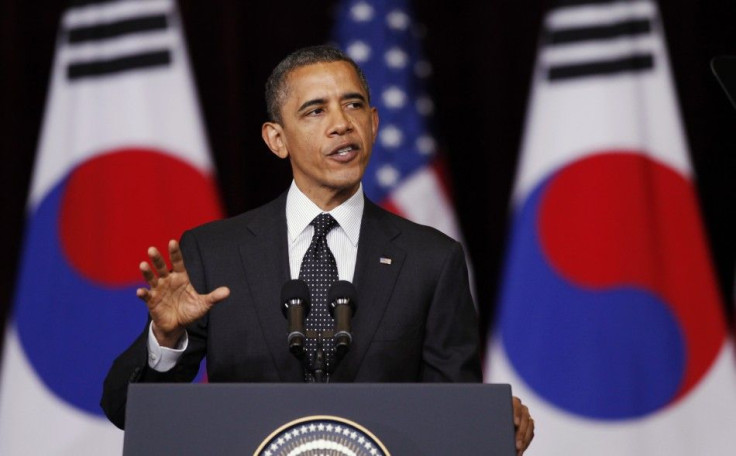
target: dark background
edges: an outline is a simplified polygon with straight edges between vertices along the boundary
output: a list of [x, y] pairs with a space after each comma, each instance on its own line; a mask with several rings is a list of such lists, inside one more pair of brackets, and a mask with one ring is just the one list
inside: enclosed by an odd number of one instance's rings
[[[552, 1], [531, 2], [508, 0], [460, 1], [418, 1], [413, 2], [415, 19], [426, 26], [425, 54], [434, 67], [431, 90], [436, 105], [436, 135], [444, 150], [454, 182], [454, 199], [476, 276], [478, 300], [485, 328], [491, 319], [508, 222], [510, 192], [512, 188], [541, 20]], [[291, 177], [288, 163], [276, 159], [261, 142], [260, 125], [265, 119], [263, 84], [272, 67], [284, 56], [298, 47], [326, 42], [330, 37], [336, 2], [327, 0], [250, 2], [233, 0], [179, 0], [196, 83], [227, 215], [234, 215], [272, 199], [287, 187]], [[669, 0], [660, 4], [682, 115], [685, 122], [701, 205], [727, 313], [733, 317], [733, 284], [736, 249], [736, 115], [710, 72], [709, 62], [713, 56], [736, 53], [736, 2], [725, 0]], [[0, 262], [0, 322], [7, 318], [20, 251], [26, 198], [43, 114], [56, 34], [63, 6], [61, 1], [1, 0], [0, 5], [0, 172], [3, 247]]]

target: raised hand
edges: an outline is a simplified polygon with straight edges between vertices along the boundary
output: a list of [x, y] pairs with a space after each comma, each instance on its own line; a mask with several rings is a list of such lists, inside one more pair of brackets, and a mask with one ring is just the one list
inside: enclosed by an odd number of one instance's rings
[[166, 263], [159, 251], [154, 247], [149, 247], [148, 253], [153, 269], [148, 262], [141, 262], [139, 268], [150, 289], [142, 288], [137, 289], [136, 295], [146, 303], [153, 323], [153, 332], [159, 344], [166, 347], [175, 347], [185, 330], [186, 326], [205, 315], [214, 304], [228, 297], [230, 292], [227, 287], [220, 287], [205, 295], [199, 294], [192, 285], [185, 267], [182, 254], [177, 241], [171, 240], [168, 245], [169, 254], [172, 270], [168, 270]]

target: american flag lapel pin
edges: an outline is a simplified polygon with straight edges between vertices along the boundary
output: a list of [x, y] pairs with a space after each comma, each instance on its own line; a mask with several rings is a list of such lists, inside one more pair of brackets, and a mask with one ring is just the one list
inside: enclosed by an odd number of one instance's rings
[[382, 264], [391, 265], [392, 263], [392, 259], [390, 258], [384, 257], [380, 257], [379, 262]]

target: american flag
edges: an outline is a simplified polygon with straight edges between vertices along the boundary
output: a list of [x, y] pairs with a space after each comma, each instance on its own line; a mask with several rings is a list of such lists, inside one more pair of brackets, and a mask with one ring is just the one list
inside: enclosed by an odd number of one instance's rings
[[436, 141], [430, 129], [434, 105], [426, 90], [427, 80], [431, 73], [431, 65], [421, 54], [421, 28], [413, 20], [408, 0], [348, 0], [340, 3], [334, 36], [337, 45], [361, 66], [371, 87], [371, 103], [378, 108], [380, 120], [378, 136], [370, 163], [362, 180], [366, 196], [386, 208], [413, 221], [432, 226], [456, 239], [460, 239], [460, 232], [449, 195]]

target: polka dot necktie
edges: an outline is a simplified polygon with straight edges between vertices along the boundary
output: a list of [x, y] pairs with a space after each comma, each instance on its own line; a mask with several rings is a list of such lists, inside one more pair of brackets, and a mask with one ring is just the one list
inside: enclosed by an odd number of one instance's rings
[[[338, 274], [336, 262], [333, 254], [327, 245], [326, 236], [338, 223], [330, 214], [322, 213], [316, 217], [310, 224], [314, 227], [314, 234], [310, 245], [303, 258], [298, 278], [305, 281], [310, 291], [311, 309], [306, 321], [306, 327], [307, 333], [323, 335], [324, 331], [330, 331], [330, 336], [334, 330], [334, 323], [328, 308], [327, 293], [332, 284], [338, 280]], [[305, 369], [305, 381], [314, 383], [313, 368], [318, 344], [321, 344], [324, 354], [325, 364], [324, 368], [328, 373], [334, 362], [334, 337], [322, 337], [320, 342], [314, 337], [308, 337], [305, 343], [307, 359]]]

